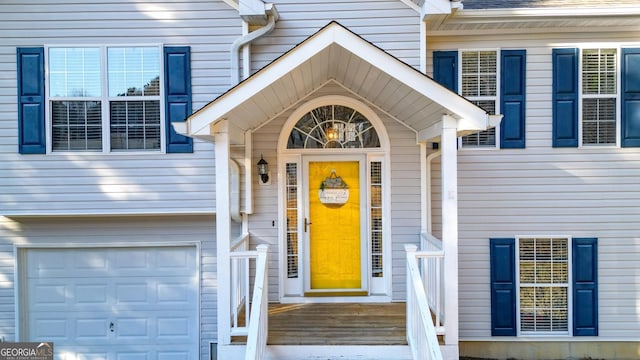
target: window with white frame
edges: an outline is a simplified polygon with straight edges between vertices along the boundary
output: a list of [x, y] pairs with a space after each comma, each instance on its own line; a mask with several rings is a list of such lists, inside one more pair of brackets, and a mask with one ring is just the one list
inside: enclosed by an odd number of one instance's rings
[[606, 49], [583, 49], [581, 58], [582, 80], [582, 145], [617, 145], [617, 120], [618, 84], [617, 80], [618, 74], [618, 60], [617, 49], [613, 48]]
[[520, 237], [518, 241], [518, 280], [519, 326], [520, 334], [525, 335], [558, 334], [566, 336], [569, 332], [569, 283], [570, 256], [569, 251], [570, 238], [534, 237]]
[[161, 146], [161, 91], [160, 81], [161, 67], [160, 48], [156, 46], [136, 47], [51, 47], [48, 51], [48, 98], [52, 151], [86, 151], [90, 152], [160, 150]]
[[[497, 64], [498, 52], [495, 50], [483, 50], [481, 51], [461, 51], [461, 70], [460, 74], [461, 78], [461, 95], [491, 114], [496, 114], [498, 110], [498, 73]], [[462, 147], [496, 147], [496, 128], [490, 129], [462, 137], [461, 142]]]

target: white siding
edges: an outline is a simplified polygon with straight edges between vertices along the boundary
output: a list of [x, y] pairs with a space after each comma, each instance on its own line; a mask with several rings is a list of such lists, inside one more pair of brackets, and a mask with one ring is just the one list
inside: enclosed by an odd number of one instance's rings
[[252, 57], [252, 66], [254, 70], [260, 69], [313, 34], [332, 21], [336, 21], [394, 56], [414, 67], [419, 68], [420, 45], [419, 38], [419, 18], [418, 14], [400, 1], [394, 0], [354, 0], [350, 1], [318, 0], [299, 1], [295, 0], [276, 0], [275, 3], [280, 15], [280, 20], [276, 25], [275, 30], [267, 37], [257, 40], [252, 46], [254, 53]]
[[199, 244], [200, 256], [200, 351], [202, 360], [209, 359], [209, 342], [216, 342], [216, 300], [217, 292], [215, 230], [215, 220], [213, 216], [177, 216], [151, 217], [137, 216], [139, 217], [73, 218], [14, 218], [0, 217], [0, 332], [7, 342], [16, 340], [15, 327], [15, 262], [14, 253], [15, 245], [30, 246], [60, 246], [67, 247], [92, 245], [104, 247], [115, 246], [121, 247], [143, 245], [155, 246], [187, 244]]
[[192, 53], [192, 76], [193, 110], [202, 107], [229, 87], [229, 50], [231, 42], [241, 33], [241, 24], [237, 12], [221, 1], [193, 1], [185, 2], [165, 1], [141, 2], [103, 1], [67, 1], [60, 3], [41, 0], [28, 0], [0, 5], [0, 69], [4, 75], [0, 79], [0, 200], [3, 214], [55, 214], [180, 213], [212, 213], [215, 207], [213, 145], [195, 140], [194, 154], [146, 154], [140, 153], [95, 155], [78, 153], [71, 155], [19, 155], [17, 141], [16, 66], [16, 47], [52, 45], [112, 45], [141, 44], [190, 45]]
[[500, 37], [429, 38], [430, 50], [466, 48], [507, 48], [527, 50], [526, 149], [517, 150], [459, 151], [460, 294], [460, 335], [462, 340], [490, 339], [489, 246], [489, 238], [523, 235], [563, 235], [598, 238], [599, 304], [599, 340], [639, 339], [640, 335], [640, 313], [637, 306], [640, 283], [637, 260], [640, 256], [640, 210], [637, 205], [640, 200], [640, 148], [551, 148], [551, 121], [551, 49], [557, 47], [575, 47], [585, 43], [606, 43], [616, 46], [620, 44], [628, 45], [637, 40], [637, 34], [598, 34], [548, 35], [535, 39], [522, 35], [507, 35]]
[[[405, 275], [406, 259], [404, 244], [409, 243], [418, 244], [420, 229], [420, 194], [420, 180], [419, 147], [416, 143], [416, 134], [381, 112], [376, 111], [383, 122], [390, 139], [391, 149], [391, 228], [392, 252], [393, 300], [405, 300]], [[257, 185], [257, 178], [254, 185], [256, 213], [250, 217], [251, 240], [255, 243], [268, 243], [270, 255], [270, 301], [278, 300], [279, 268], [278, 260], [280, 250], [278, 242], [278, 179], [273, 175], [270, 185]], [[270, 165], [274, 175], [277, 162], [277, 144], [282, 126], [295, 109], [290, 109], [254, 133], [253, 157], [257, 163], [261, 153]], [[335, 84], [328, 84], [300, 102], [302, 104], [320, 96], [331, 95], [354, 96]], [[357, 99], [365, 103], [365, 99]]]

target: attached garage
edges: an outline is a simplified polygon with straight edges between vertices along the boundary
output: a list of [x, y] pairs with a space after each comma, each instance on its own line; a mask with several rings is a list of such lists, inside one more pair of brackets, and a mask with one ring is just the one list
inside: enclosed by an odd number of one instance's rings
[[53, 341], [56, 353], [61, 359], [120, 360], [157, 359], [162, 360], [193, 360], [198, 358], [199, 346], [197, 252], [195, 247], [174, 247], [90, 248], [22, 249], [20, 254], [23, 277], [21, 281], [22, 297], [21, 338], [26, 341]]

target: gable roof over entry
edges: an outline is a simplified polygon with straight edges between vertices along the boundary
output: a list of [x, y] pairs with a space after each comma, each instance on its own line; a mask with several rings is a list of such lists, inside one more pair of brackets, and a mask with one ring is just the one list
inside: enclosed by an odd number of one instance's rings
[[441, 85], [437, 82], [355, 34], [336, 22], [331, 23], [250, 77], [191, 115], [186, 122], [173, 124], [176, 131], [187, 136], [213, 141], [216, 123], [226, 119], [236, 130], [236, 136], [231, 136], [231, 143], [243, 143], [243, 133], [256, 128], [299, 101], [329, 81], [335, 81], [351, 92], [374, 105], [415, 131], [419, 142], [436, 140], [440, 134], [443, 116], [447, 115], [457, 120], [459, 134], [479, 131], [498, 124], [501, 116], [488, 114], [482, 109]]

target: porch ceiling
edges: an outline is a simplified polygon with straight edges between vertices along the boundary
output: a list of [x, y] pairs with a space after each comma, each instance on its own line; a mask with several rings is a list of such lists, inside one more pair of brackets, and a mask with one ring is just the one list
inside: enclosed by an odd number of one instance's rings
[[174, 123], [174, 127], [179, 133], [212, 141], [217, 123], [225, 119], [239, 134], [231, 142], [242, 142], [242, 133], [257, 128], [328, 82], [334, 80], [346, 89], [362, 97], [417, 132], [417, 141], [434, 140], [440, 133], [440, 122], [445, 114], [458, 120], [458, 129], [461, 134], [485, 129], [490, 126], [495, 126], [500, 117], [489, 116], [485, 111], [406, 64], [373, 45], [336, 22], [332, 22], [312, 36], [267, 66], [191, 115], [185, 123]]

